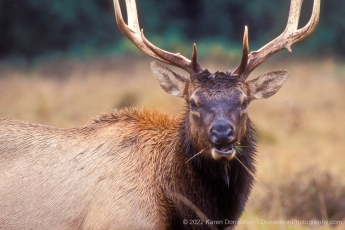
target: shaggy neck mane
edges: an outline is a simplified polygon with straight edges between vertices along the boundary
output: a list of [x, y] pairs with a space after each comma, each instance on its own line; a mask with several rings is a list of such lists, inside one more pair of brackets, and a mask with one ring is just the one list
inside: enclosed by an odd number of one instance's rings
[[[247, 132], [240, 142], [243, 146], [242, 150], [236, 154], [237, 159], [233, 159], [230, 161], [216, 161], [212, 159], [203, 157], [202, 153], [196, 156], [194, 155], [201, 151], [191, 141], [189, 126], [188, 114], [187, 112], [179, 127], [178, 143], [180, 143], [179, 147], [181, 151], [176, 151], [177, 154], [185, 154], [185, 156], [175, 156], [176, 164], [174, 175], [175, 175], [173, 189], [184, 197], [188, 199], [206, 215], [209, 220], [216, 220], [220, 217], [224, 219], [230, 219], [237, 220], [240, 216], [250, 193], [254, 178], [248, 171], [248, 168], [253, 174], [255, 171], [255, 135], [255, 131], [250, 120], [247, 123]], [[177, 199], [176, 201], [180, 218], [195, 218], [200, 219], [191, 208], [186, 206], [181, 200]], [[181, 220], [176, 220], [176, 223], [182, 223]], [[190, 159], [186, 164], [186, 160]]]

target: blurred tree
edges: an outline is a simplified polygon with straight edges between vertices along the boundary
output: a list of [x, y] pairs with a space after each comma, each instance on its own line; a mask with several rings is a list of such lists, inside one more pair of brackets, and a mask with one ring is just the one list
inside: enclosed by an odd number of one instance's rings
[[103, 0], [89, 0], [77, 1], [61, 0], [57, 1], [43, 0], [0, 0], [0, 48], [0, 55], [3, 56], [14, 54], [19, 54], [29, 57], [38, 55], [48, 51], [57, 50], [64, 50], [69, 48], [74, 45], [91, 43], [96, 46], [108, 42], [113, 41], [114, 37], [110, 38], [109, 34], [114, 34], [115, 29], [113, 25], [114, 20], [111, 1]]
[[[77, 52], [85, 49], [104, 50], [108, 47], [123, 46], [123, 37], [120, 33], [115, 23], [112, 0], [61, 0], [57, 1], [45, 0], [0, 0], [0, 59], [13, 55], [20, 55], [28, 58], [54, 51], [71, 52]], [[163, 46], [169, 46], [173, 43], [190, 42], [205, 39], [209, 41], [216, 38], [240, 45], [245, 24], [249, 26], [251, 49], [256, 49], [280, 34], [286, 25], [290, 0], [275, 1], [271, 0], [247, 0], [243, 1], [235, 0], [137, 0], [141, 28], [145, 28], [148, 37], [162, 37]], [[340, 56], [345, 56], [345, 41], [343, 37], [345, 30], [345, 19], [343, 15], [345, 8], [345, 1], [333, 0], [322, 0], [320, 26], [303, 47], [307, 48], [306, 52], [312, 52], [320, 54], [336, 54]], [[309, 18], [313, 0], [306, 0], [302, 10], [301, 25], [305, 24]], [[124, 1], [120, 1], [124, 11]]]

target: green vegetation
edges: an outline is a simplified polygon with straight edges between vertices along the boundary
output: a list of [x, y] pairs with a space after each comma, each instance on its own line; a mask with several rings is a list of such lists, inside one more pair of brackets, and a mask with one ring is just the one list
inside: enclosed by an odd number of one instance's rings
[[[115, 22], [112, 0], [61, 0], [57, 1], [41, 0], [1, 0], [0, 5], [0, 58], [15, 57], [33, 58], [44, 55], [54, 56], [64, 54], [81, 57], [92, 57], [100, 55], [122, 53], [130, 51], [136, 52], [132, 45], [120, 34]], [[287, 18], [290, 0], [277, 1], [269, 0], [248, 0], [244, 1], [232, 0], [177, 0], [173, 1], [165, 0], [137, 0], [140, 22], [146, 33], [147, 37], [162, 47], [177, 52], [185, 52], [189, 55], [192, 42], [198, 42], [202, 47], [200, 55], [205, 56], [212, 52], [219, 46], [228, 48], [225, 50], [239, 50], [245, 24], [249, 27], [251, 50], [257, 49], [281, 33], [285, 26]], [[345, 30], [345, 19], [343, 15], [345, 7], [345, 1], [328, 0], [321, 3], [321, 17], [319, 27], [307, 41], [294, 50], [301, 53], [323, 55], [335, 54], [341, 57], [345, 55], [345, 41], [343, 37]], [[309, 18], [313, 0], [307, 0], [302, 8], [301, 25], [304, 25]], [[215, 50], [222, 55], [224, 49]], [[125, 4], [121, 1], [123, 9]]]

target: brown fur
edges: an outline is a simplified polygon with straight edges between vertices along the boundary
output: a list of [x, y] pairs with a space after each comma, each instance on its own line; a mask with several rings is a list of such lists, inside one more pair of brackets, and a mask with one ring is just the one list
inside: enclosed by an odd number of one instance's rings
[[[150, 110], [129, 108], [110, 112], [102, 115], [88, 126], [69, 129], [61, 129], [9, 119], [0, 119], [0, 159], [0, 228], [11, 229], [29, 228], [34, 229], [155, 229], [174, 228], [182, 223], [180, 216], [197, 218], [194, 212], [169, 195], [169, 191], [177, 192], [185, 196], [202, 209], [209, 216], [217, 212], [217, 207], [207, 207], [215, 201], [205, 196], [208, 190], [202, 191], [204, 180], [195, 174], [195, 166], [191, 161], [187, 164], [189, 156], [184, 150], [182, 130], [185, 126], [184, 116], [176, 117]], [[212, 175], [212, 180], [219, 182], [217, 175]]]
[[167, 115], [146, 110], [124, 109], [102, 115], [98, 120], [88, 126], [70, 129], [60, 129], [18, 121], [13, 119], [0, 119], [0, 126], [0, 176], [0, 228], [21, 229], [27, 228], [38, 229], [75, 229], [80, 228], [109, 229], [131, 229], [134, 225], [139, 229], [163, 229], [165, 215], [168, 215], [167, 210], [157, 205], [163, 199], [158, 193], [159, 182], [156, 175], [164, 162], [174, 151], [171, 139], [175, 137], [179, 119]]
[[[209, 220], [222, 222], [215, 227], [221, 229], [227, 226], [226, 220], [236, 221], [240, 217], [251, 190], [253, 176], [248, 170], [255, 172], [254, 164], [255, 148], [255, 133], [243, 102], [249, 92], [247, 85], [238, 81], [225, 73], [220, 72], [200, 78], [195, 76], [185, 83], [188, 87], [181, 85], [164, 88], [169, 92], [183, 91], [202, 104], [193, 109], [189, 103], [190, 98], [186, 96], [187, 108], [181, 116], [173, 116], [155, 111], [131, 108], [111, 111], [102, 115], [90, 125], [69, 129], [61, 129], [10, 119], [0, 119], [0, 228], [11, 229], [174, 229], [208, 229], [208, 224], [197, 225], [183, 224], [183, 219], [188, 221], [200, 218], [195, 211], [178, 197], [182, 197], [200, 210]], [[232, 143], [236, 142], [245, 147], [241, 151], [236, 153], [236, 160], [215, 160], [211, 156], [210, 127], [220, 119], [225, 119], [234, 126]], [[273, 87], [263, 87], [265, 93]], [[167, 75], [171, 74], [170, 70], [164, 69]], [[166, 86], [168, 82], [164, 78], [160, 83], [165, 82]], [[253, 86], [253, 93], [259, 93]], [[280, 84], [286, 81], [283, 77]]]

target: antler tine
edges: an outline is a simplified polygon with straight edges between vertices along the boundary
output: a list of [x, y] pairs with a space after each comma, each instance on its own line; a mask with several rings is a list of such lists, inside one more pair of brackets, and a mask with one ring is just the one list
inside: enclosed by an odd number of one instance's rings
[[167, 62], [156, 55], [156, 54], [145, 46], [142, 41], [140, 30], [138, 19], [137, 11], [135, 1], [134, 2], [130, 0], [126, 0], [126, 4], [128, 21], [128, 25], [124, 22], [119, 2], [119, 0], [114, 0], [115, 15], [118, 26], [122, 33], [135, 45], [141, 50], [145, 53], [152, 57], [164, 62]]
[[124, 22], [121, 11], [119, 0], [114, 0], [114, 4], [116, 20], [119, 27], [122, 33], [135, 45], [146, 54], [160, 61], [176, 66], [185, 70], [191, 75], [193, 75], [203, 70], [196, 62], [196, 47], [195, 45], [192, 57], [192, 61], [179, 54], [179, 53], [175, 54], [161, 49], [155, 46], [146, 39], [144, 35], [143, 30], [140, 31], [137, 12], [136, 4], [135, 0], [126, 0], [126, 4], [128, 19], [128, 25]]
[[233, 71], [233, 74], [236, 74], [243, 73], [247, 65], [248, 59], [249, 48], [248, 35], [248, 29], [246, 25], [245, 28], [243, 40], [243, 46], [242, 57], [240, 65]]
[[163, 59], [166, 63], [179, 67], [185, 70], [191, 75], [193, 75], [202, 71], [203, 70], [200, 66], [196, 61], [196, 56], [197, 52], [196, 49], [196, 45], [194, 42], [193, 48], [192, 61], [183, 56], [179, 53], [175, 54], [161, 49], [155, 46], [146, 39], [142, 30], [141, 36], [142, 36], [143, 41], [146, 45], [148, 47], [158, 56]]
[[244, 81], [255, 68], [261, 64], [271, 56], [284, 48], [291, 52], [291, 45], [304, 39], [310, 35], [315, 29], [318, 23], [320, 14], [320, 4], [321, 0], [314, 0], [313, 9], [311, 17], [308, 23], [302, 29], [297, 29], [300, 15], [301, 8], [303, 0], [292, 0], [291, 2], [288, 20], [286, 28], [282, 34], [264, 46], [260, 49], [249, 54], [247, 63], [246, 67], [242, 71], [242, 63], [232, 72], [238, 73], [243, 81]]
[[193, 70], [197, 72], [199, 72], [201, 68], [197, 62], [197, 47], [195, 42], [193, 45], [192, 61], [191, 65]]

